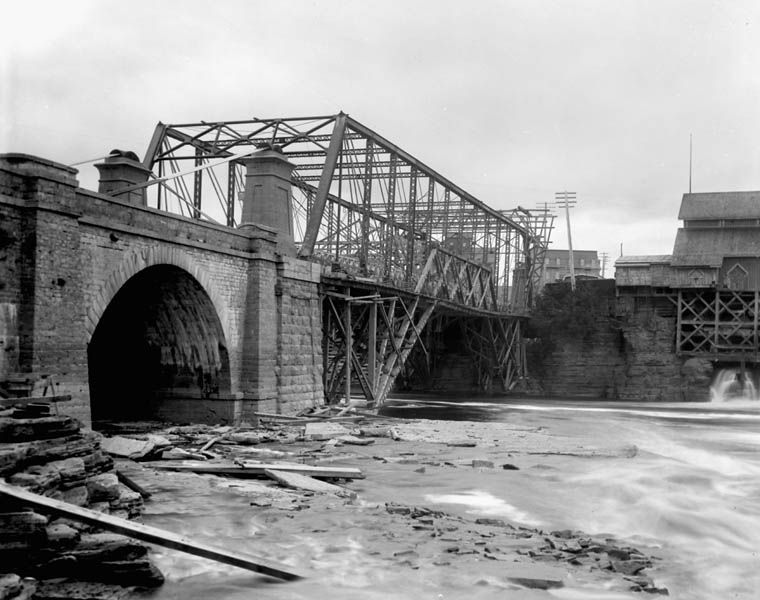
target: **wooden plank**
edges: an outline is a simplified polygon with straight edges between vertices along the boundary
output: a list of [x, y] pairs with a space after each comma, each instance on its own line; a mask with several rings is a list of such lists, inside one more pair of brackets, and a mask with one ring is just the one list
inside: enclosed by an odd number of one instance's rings
[[308, 465], [300, 465], [269, 463], [245, 463], [242, 467], [234, 464], [218, 465], [210, 465], [201, 463], [193, 464], [172, 463], [162, 464], [151, 463], [150, 467], [162, 470], [192, 472], [200, 474], [229, 475], [243, 478], [248, 477], [266, 476], [265, 472], [267, 469], [300, 474], [318, 478], [364, 479], [365, 475], [358, 468], [326, 467], [320, 467]]
[[268, 477], [289, 488], [310, 491], [318, 493], [328, 493], [343, 497], [356, 497], [356, 493], [339, 486], [321, 481], [309, 476], [278, 470], [270, 469], [266, 469], [265, 473]]
[[119, 481], [127, 487], [133, 491], [141, 495], [142, 499], [148, 499], [151, 497], [151, 493], [146, 490], [125, 474], [121, 470], [116, 470], [115, 472]]
[[271, 417], [260, 417], [262, 422], [271, 423], [277, 423], [283, 425], [305, 425], [311, 423], [334, 422], [338, 423], [342, 422], [349, 423], [354, 423], [365, 418], [363, 415], [357, 415], [355, 416], [332, 417], [320, 416], [313, 418], [302, 418], [297, 421], [289, 420], [281, 420], [275, 416]]
[[205, 544], [194, 542], [182, 536], [163, 530], [130, 521], [35, 494], [21, 488], [0, 482], [0, 495], [16, 500], [43, 513], [71, 519], [149, 543], [172, 549], [285, 580], [294, 580], [304, 577], [290, 566], [274, 562], [260, 557], [219, 549]]
[[31, 403], [53, 403], [66, 402], [71, 400], [71, 395], [57, 395], [55, 396], [37, 396], [9, 398], [0, 398], [0, 407], [26, 406]]
[[207, 441], [200, 449], [198, 452], [203, 453], [207, 451], [221, 439], [221, 436], [216, 436]]

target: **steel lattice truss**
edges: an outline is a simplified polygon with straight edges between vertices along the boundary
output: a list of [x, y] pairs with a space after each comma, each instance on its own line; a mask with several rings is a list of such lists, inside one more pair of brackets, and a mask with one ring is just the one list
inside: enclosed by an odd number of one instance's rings
[[343, 113], [330, 116], [158, 125], [143, 163], [154, 172], [154, 183], [148, 196], [150, 205], [196, 218], [213, 218], [235, 227], [244, 179], [243, 167], [238, 160], [262, 148], [278, 147], [295, 166], [292, 179], [293, 229], [301, 257], [316, 260], [393, 287], [440, 297], [483, 310], [521, 314], [530, 305], [541, 271], [551, 229], [548, 213], [522, 210], [501, 211], [490, 208], [394, 144]]

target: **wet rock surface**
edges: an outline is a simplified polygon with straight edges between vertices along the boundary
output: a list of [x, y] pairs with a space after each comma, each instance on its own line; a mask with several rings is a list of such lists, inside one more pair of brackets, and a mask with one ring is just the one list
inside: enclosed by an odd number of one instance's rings
[[[147, 555], [147, 547], [122, 536], [98, 533], [91, 527], [81, 523], [39, 514], [11, 500], [0, 499], [0, 598], [19, 600], [26, 598], [98, 598], [107, 599], [124, 597], [137, 587], [154, 587], [163, 583], [163, 576]], [[0, 417], [0, 475], [10, 484], [50, 498], [124, 517], [138, 517], [143, 509], [142, 497], [121, 484], [114, 471], [114, 460], [101, 449], [102, 436], [81, 426], [79, 422], [67, 416], [30, 417], [27, 411], [21, 411], [22, 418]], [[102, 582], [110, 585], [90, 585], [85, 582]]]
[[[606, 457], [625, 459], [634, 455], [627, 447], [594, 448], [574, 439], [554, 439], [539, 430], [513, 427], [504, 424], [488, 427], [478, 423], [422, 422], [375, 418], [314, 428], [296, 423], [262, 423], [259, 428], [247, 432], [213, 427], [175, 428], [158, 431], [178, 448], [197, 453], [211, 440], [217, 440], [204, 451], [210, 460], [270, 463], [280, 461], [313, 465], [341, 465], [361, 468], [367, 479], [334, 482], [356, 497], [342, 497], [315, 489], [288, 489], [269, 479], [250, 480], [152, 470], [150, 462], [122, 462], [119, 467], [144, 485], [155, 497], [145, 518], [156, 526], [209, 529], [211, 518], [218, 528], [213, 541], [242, 549], [264, 544], [273, 559], [290, 561], [310, 570], [308, 591], [299, 583], [287, 584], [294, 598], [309, 598], [338, 588], [336, 598], [359, 597], [367, 582], [391, 596], [409, 593], [394, 589], [400, 574], [407, 571], [420, 589], [433, 593], [448, 582], [452, 590], [446, 597], [462, 597], [467, 588], [510, 591], [510, 597], [525, 598], [566, 587], [618, 594], [668, 594], [649, 574], [659, 560], [621, 539], [565, 529], [549, 531], [510, 520], [403, 501], [404, 497], [387, 496], [386, 483], [398, 477], [415, 489], [424, 488], [428, 476], [509, 477], [513, 471], [544, 467], [532, 457], [545, 452], [580, 459]], [[168, 576], [168, 590], [183, 590], [183, 574], [205, 569], [197, 563], [158, 559]], [[252, 538], [241, 535], [239, 526], [224, 526], [226, 520], [244, 523]], [[201, 502], [209, 508], [206, 517], [196, 516]], [[370, 446], [351, 443], [352, 438], [373, 440]], [[194, 593], [204, 593], [204, 585], [194, 582]], [[251, 453], [254, 435], [256, 453]], [[184, 514], [181, 522], [173, 514]]]

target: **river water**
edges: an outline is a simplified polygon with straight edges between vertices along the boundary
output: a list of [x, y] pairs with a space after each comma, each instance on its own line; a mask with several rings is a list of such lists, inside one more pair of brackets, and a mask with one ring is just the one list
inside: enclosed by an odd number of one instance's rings
[[760, 598], [760, 402], [745, 399], [696, 404], [538, 402], [532, 401], [500, 403], [454, 402], [449, 407], [436, 403], [435, 407], [392, 411], [396, 416], [441, 418], [448, 411], [450, 417], [474, 420], [506, 420], [514, 424], [549, 428], [553, 434], [576, 437], [603, 447], [636, 447], [638, 451], [634, 458], [596, 460], [564, 458], [542, 474], [540, 470], [520, 482], [520, 489], [470, 489], [459, 500], [465, 504], [471, 495], [472, 506], [496, 514], [499, 505], [508, 500], [504, 515], [549, 528], [569, 528], [592, 532], [605, 532], [655, 549], [665, 560], [655, 578], [671, 590], [671, 596], [682, 598]]
[[[751, 599], [760, 598], [760, 402], [745, 400], [718, 401], [704, 404], [677, 404], [578, 402], [458, 398], [391, 405], [384, 413], [393, 417], [501, 422], [605, 448], [632, 448], [636, 451], [597, 457], [561, 455], [502, 457], [521, 466], [508, 478], [479, 476], [475, 470], [427, 474], [423, 485], [412, 469], [387, 473], [382, 486], [366, 495], [463, 512], [471, 516], [503, 516], [524, 524], [549, 529], [575, 529], [593, 534], [608, 533], [663, 559], [649, 574], [670, 590], [671, 597], [689, 599]], [[329, 515], [314, 527], [336, 528], [330, 549], [316, 550], [310, 537], [277, 536], [277, 530], [241, 511], [239, 500], [196, 476], [196, 480], [164, 480], [165, 492], [194, 485], [194, 494], [171, 506], [163, 502], [146, 514], [146, 522], [235, 547], [249, 535], [270, 543], [271, 559], [313, 561], [318, 554], [322, 567], [329, 564], [334, 576], [312, 582], [310, 588], [297, 584], [293, 596], [270, 595], [268, 590], [258, 589], [256, 597], [317, 597], [329, 593], [334, 598], [421, 598], [432, 588], [411, 585], [403, 570], [380, 577], [369, 572], [380, 567], [373, 560], [359, 522], [330, 520]], [[246, 576], [235, 575], [233, 583], [214, 577], [229, 571], [194, 558], [159, 553], [159, 566], [169, 574], [169, 581], [157, 598], [245, 598]], [[569, 589], [552, 591], [556, 597], [588, 598]], [[593, 598], [638, 597], [614, 593]], [[463, 597], [463, 587], [458, 595], [435, 594], [429, 597]]]

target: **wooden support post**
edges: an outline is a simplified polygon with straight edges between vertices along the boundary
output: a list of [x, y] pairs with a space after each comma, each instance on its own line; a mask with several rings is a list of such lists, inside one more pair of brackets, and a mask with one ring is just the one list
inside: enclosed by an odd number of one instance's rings
[[760, 291], [755, 290], [754, 295], [754, 300], [752, 314], [753, 312], [753, 349], [755, 361], [757, 361], [758, 357], [758, 310], [760, 307], [759, 303], [760, 301]]
[[[323, 387], [326, 398], [326, 402], [330, 403], [332, 400], [330, 393], [328, 378], [328, 371], [331, 343], [330, 345], [331, 326], [331, 321], [332, 315], [330, 310], [324, 311], [323, 309], [323, 318], [325, 322], [323, 327], [322, 342], [323, 379]], [[332, 298], [328, 297], [323, 297], [323, 303], [327, 302], [329, 303], [333, 302]]]
[[368, 338], [368, 353], [367, 357], [368, 373], [369, 382], [373, 392], [373, 396], [377, 395], [376, 357], [377, 333], [377, 302], [373, 302], [369, 307]]
[[352, 355], [353, 335], [351, 317], [351, 304], [348, 299], [345, 303], [345, 309], [344, 320], [346, 349], [345, 356], [345, 389], [344, 393], [346, 405], [349, 404], [351, 399], [351, 369]]
[[679, 354], [682, 350], [682, 303], [683, 305], [682, 291], [683, 290], [679, 289], [677, 299], [677, 313], [676, 336], [676, 353]]
[[716, 288], [715, 292], [714, 313], [714, 325], [713, 348], [710, 350], [713, 352], [718, 352], [719, 336], [719, 325], [720, 303], [720, 292]]

